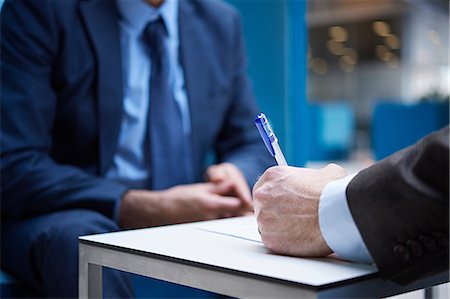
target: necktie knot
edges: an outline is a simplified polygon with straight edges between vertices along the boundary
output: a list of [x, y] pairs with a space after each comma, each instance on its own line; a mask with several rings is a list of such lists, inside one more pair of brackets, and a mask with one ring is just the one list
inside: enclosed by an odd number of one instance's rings
[[164, 21], [160, 15], [154, 20], [149, 22], [144, 30], [144, 39], [150, 47], [151, 55], [154, 56], [160, 57], [164, 49], [164, 39], [167, 35], [167, 30]]

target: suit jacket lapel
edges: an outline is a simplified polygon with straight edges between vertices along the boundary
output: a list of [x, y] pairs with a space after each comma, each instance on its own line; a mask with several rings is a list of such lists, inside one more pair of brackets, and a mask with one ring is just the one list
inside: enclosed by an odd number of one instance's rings
[[[181, 63], [183, 67], [185, 77], [186, 89], [189, 101], [192, 135], [193, 161], [196, 168], [202, 163], [201, 158], [201, 149], [206, 146], [199, 133], [204, 125], [205, 115], [201, 112], [205, 110], [208, 91], [208, 70], [204, 60], [206, 56], [206, 46], [202, 40], [201, 27], [202, 25], [196, 17], [189, 1], [179, 1], [179, 31], [180, 45]], [[195, 169], [195, 173], [199, 173], [199, 169]]]
[[96, 55], [97, 67], [97, 86], [98, 110], [100, 174], [104, 174], [111, 163], [114, 153], [116, 152], [121, 123], [123, 94], [122, 61], [120, 45], [119, 25], [118, 24], [119, 16], [115, 5], [115, 1], [101, 0], [81, 2], [81, 11]]

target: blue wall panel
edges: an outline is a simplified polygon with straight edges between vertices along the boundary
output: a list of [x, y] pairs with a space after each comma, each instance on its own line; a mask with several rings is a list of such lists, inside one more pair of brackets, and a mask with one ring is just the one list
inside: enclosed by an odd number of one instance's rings
[[286, 68], [288, 76], [287, 87], [287, 101], [286, 105], [287, 113], [287, 123], [286, 127], [287, 133], [287, 155], [291, 165], [302, 166], [310, 159], [310, 145], [309, 141], [311, 132], [309, 106], [306, 95], [307, 67], [306, 55], [307, 51], [307, 43], [308, 39], [307, 35], [306, 12], [306, 0], [290, 0], [288, 4], [287, 27], [288, 25], [287, 52], [287, 63]]
[[306, 160], [306, 148], [307, 142], [301, 142], [308, 138], [303, 132], [308, 117], [303, 115], [308, 111], [304, 108], [306, 104], [306, 32], [305, 11], [306, 3], [302, 0], [226, 0], [240, 12], [244, 29], [244, 33], [249, 62], [249, 72], [257, 99], [262, 111], [269, 117], [280, 141], [281, 147], [285, 151], [289, 164], [302, 165]]
[[442, 103], [438, 102], [427, 102], [407, 105], [409, 104], [386, 102], [379, 102], [375, 109], [372, 124], [372, 145], [376, 161], [380, 160], [388, 156], [401, 149], [411, 145], [430, 133], [439, 129], [449, 124], [449, 102]]

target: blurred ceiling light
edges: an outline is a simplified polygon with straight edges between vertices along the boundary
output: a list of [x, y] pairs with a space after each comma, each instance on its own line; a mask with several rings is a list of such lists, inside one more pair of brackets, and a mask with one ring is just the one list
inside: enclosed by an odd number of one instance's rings
[[356, 60], [353, 57], [345, 55], [340, 58], [345, 61], [347, 64], [351, 64], [352, 65], [356, 64]]
[[388, 48], [386, 46], [382, 45], [377, 45], [375, 49], [375, 51], [376, 55], [379, 59], [384, 60], [383, 58], [387, 52], [389, 52]]
[[390, 27], [386, 22], [382, 21], [374, 21], [372, 25], [373, 31], [378, 35], [384, 37], [388, 36], [390, 33]]
[[343, 54], [344, 46], [342, 43], [335, 40], [331, 40], [327, 41], [327, 47], [330, 52], [335, 55], [341, 55]]
[[399, 37], [393, 34], [389, 34], [386, 38], [385, 36], [385, 43], [389, 48], [394, 49], [396, 50], [400, 48], [400, 41]]
[[356, 62], [358, 58], [358, 53], [353, 49], [349, 48], [345, 48], [343, 52], [343, 55], [346, 56], [350, 57], [352, 60]]
[[433, 30], [429, 30], [428, 32], [428, 36], [431, 41], [434, 45], [440, 45], [441, 43], [440, 37], [438, 32], [437, 32]]
[[382, 60], [387, 62], [393, 60], [395, 55], [396, 54], [394, 54], [391, 52], [387, 52], [383, 55]]
[[391, 53], [392, 55], [391, 54], [389, 61], [388, 59], [387, 64], [390, 68], [395, 69], [399, 67], [399, 61], [396, 55]]
[[347, 56], [342, 56], [339, 61], [339, 64], [341, 68], [344, 72], [353, 72], [354, 70], [355, 65], [353, 64], [347, 63], [345, 57], [349, 57]]
[[395, 53], [394, 55], [392, 52], [387, 52], [383, 55], [382, 60], [388, 62], [393, 60], [396, 59]]
[[339, 42], [344, 42], [348, 40], [348, 33], [346, 29], [340, 26], [334, 26], [329, 28], [329, 34], [332, 39]]
[[320, 58], [314, 58], [312, 61], [312, 70], [316, 73], [320, 75], [325, 75], [328, 71], [328, 65], [324, 59]]

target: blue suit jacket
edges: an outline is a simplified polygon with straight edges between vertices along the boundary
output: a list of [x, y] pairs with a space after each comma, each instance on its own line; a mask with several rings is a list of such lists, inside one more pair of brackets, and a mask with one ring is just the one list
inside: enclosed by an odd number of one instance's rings
[[[1, 13], [1, 135], [1, 207], [3, 219], [18, 219], [51, 212], [57, 210], [76, 208], [92, 209], [112, 218], [115, 206], [127, 187], [103, 178], [117, 148], [123, 100], [121, 58], [119, 39], [118, 13], [113, 0], [73, 0], [57, 1], [6, 1]], [[250, 183], [273, 162], [264, 147], [253, 124], [257, 109], [246, 73], [246, 59], [243, 47], [239, 17], [233, 9], [223, 3], [215, 1], [180, 1], [179, 22], [182, 65], [184, 69], [191, 114], [194, 159], [191, 163], [199, 182], [202, 178], [208, 153], [214, 151], [218, 160], [235, 163], [243, 172]]]

